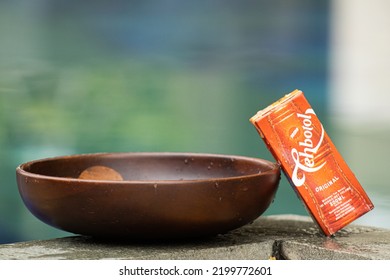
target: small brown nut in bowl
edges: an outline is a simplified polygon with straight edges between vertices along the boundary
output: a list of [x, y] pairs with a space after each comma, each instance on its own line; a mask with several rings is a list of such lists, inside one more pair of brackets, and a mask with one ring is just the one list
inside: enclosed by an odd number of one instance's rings
[[227, 232], [249, 223], [261, 215], [269, 206], [273, 200], [280, 181], [280, 165], [266, 160], [240, 156], [191, 153], [101, 153], [74, 155], [37, 160], [21, 164], [16, 170], [19, 192], [27, 208], [40, 220], [52, 226], [72, 233], [105, 238], [148, 239], [170, 239], [209, 236]]

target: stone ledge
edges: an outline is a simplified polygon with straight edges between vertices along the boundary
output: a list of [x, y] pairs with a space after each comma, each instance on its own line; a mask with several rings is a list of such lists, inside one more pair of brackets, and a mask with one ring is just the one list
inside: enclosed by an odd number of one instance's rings
[[321, 234], [309, 217], [290, 215], [278, 215], [274, 216], [261, 217], [251, 224], [226, 234], [207, 239], [178, 242], [150, 242], [146, 243], [126, 242], [107, 242], [84, 236], [76, 236], [47, 240], [42, 240], [0, 245], [0, 259], [88, 259], [131, 259], [146, 260], [203, 259], [207, 260], [218, 259], [252, 259], [256, 260], [273, 258], [280, 259], [313, 260], [332, 260], [345, 259], [349, 260], [366, 259], [370, 260], [381, 259], [390, 259], [390, 231], [385, 229], [352, 225], [346, 227], [337, 233], [335, 237], [329, 238]]

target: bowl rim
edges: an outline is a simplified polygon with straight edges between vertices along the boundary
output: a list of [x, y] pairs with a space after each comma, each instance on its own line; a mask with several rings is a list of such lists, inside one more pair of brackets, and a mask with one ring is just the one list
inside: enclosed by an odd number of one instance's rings
[[[95, 183], [93, 184], [106, 183], [124, 185], [131, 183], [150, 185], [151, 184], [173, 184], [196, 183], [222, 181], [239, 180], [245, 178], [252, 178], [280, 172], [280, 164], [266, 159], [237, 155], [228, 154], [185, 152], [100, 152], [98, 153], [84, 153], [49, 157], [33, 160], [19, 164], [16, 169], [16, 173], [22, 176], [34, 179], [41, 179], [54, 181], [88, 183]], [[83, 179], [67, 177], [59, 177], [30, 172], [25, 170], [26, 167], [41, 162], [75, 158], [78, 157], [94, 157], [117, 156], [125, 156], [128, 155], [149, 157], [163, 157], [169, 155], [169, 156], [204, 157], [238, 160], [243, 160], [255, 163], [261, 163], [270, 167], [270, 169], [259, 173], [248, 174], [244, 175], [224, 177], [220, 177], [200, 179], [165, 180], [125, 180], [121, 181], [109, 180], [103, 180]]]

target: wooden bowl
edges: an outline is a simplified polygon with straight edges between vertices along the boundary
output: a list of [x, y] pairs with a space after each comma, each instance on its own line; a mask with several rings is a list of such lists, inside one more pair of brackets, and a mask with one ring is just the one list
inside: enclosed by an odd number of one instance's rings
[[269, 206], [273, 200], [279, 184], [280, 176], [280, 168], [278, 164], [261, 159], [227, 155], [183, 153], [103, 153], [66, 156], [32, 161], [19, 165], [16, 170], [19, 192], [27, 208], [39, 219], [52, 226], [72, 233], [107, 238], [169, 239], [207, 236], [224, 233], [249, 223], [261, 215]]

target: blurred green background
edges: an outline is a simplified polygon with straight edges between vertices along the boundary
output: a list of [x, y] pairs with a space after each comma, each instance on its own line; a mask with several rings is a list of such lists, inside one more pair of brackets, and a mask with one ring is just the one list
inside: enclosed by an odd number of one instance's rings
[[[40, 158], [78, 153], [152, 151], [202, 152], [243, 155], [273, 160], [256, 131], [249, 122], [249, 118], [259, 110], [296, 88], [302, 89], [323, 122], [327, 123], [327, 92], [329, 1], [316, 1], [300, 0], [289, 1], [241, 0], [156, 1], [54, 0], [1, 0], [0, 5], [0, 175], [0, 243], [65, 236], [70, 234], [47, 226], [32, 216], [24, 206], [18, 193], [15, 178], [15, 168], [20, 163]], [[292, 213], [306, 215], [306, 211], [283, 177], [277, 197], [266, 214]], [[332, 126], [327, 126], [328, 133], [332, 135]]]

